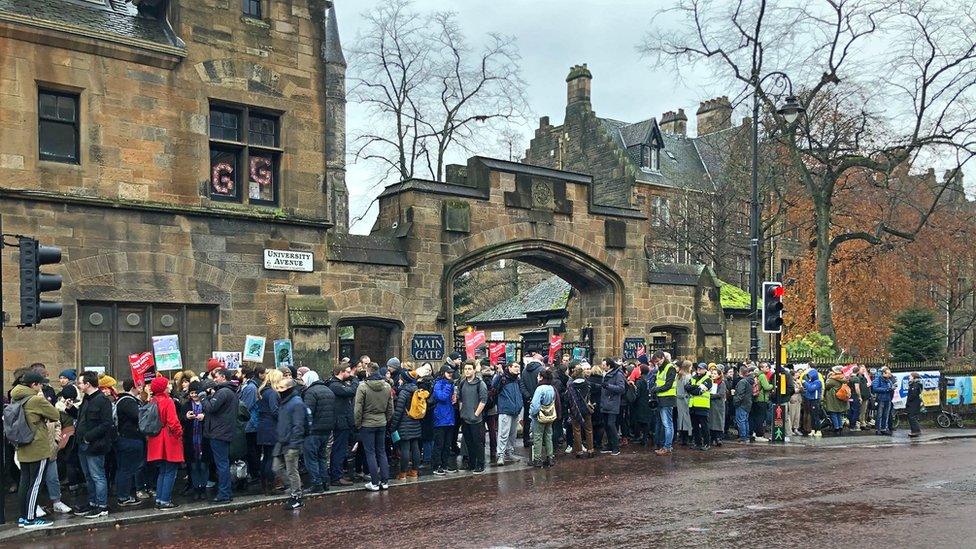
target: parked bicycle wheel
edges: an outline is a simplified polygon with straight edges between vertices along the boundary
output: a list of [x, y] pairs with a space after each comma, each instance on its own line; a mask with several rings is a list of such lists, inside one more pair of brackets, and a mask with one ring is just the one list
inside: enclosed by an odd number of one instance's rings
[[940, 412], [937, 417], [937, 423], [940, 428], [947, 428], [951, 426], [952, 422], [950, 416], [944, 412]]

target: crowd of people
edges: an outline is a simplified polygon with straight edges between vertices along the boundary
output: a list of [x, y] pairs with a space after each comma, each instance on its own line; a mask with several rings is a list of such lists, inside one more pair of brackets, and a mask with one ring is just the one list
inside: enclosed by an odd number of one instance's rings
[[[219, 505], [231, 502], [237, 493], [287, 494], [287, 509], [303, 507], [303, 497], [363, 480], [367, 490], [376, 491], [426, 475], [451, 475], [463, 468], [475, 473], [527, 459], [533, 467], [554, 467], [559, 453], [581, 459], [619, 455], [623, 444], [653, 447], [655, 456], [670, 456], [676, 445], [704, 451], [736, 438], [743, 443], [769, 440], [776, 410], [783, 410], [783, 432], [788, 437], [839, 435], [846, 428], [890, 434], [895, 381], [887, 368], [873, 374], [863, 367], [834, 367], [825, 375], [807, 366], [759, 364], [724, 365], [675, 361], [667, 353], [657, 352], [629, 362], [607, 357], [598, 364], [566, 357], [551, 366], [536, 352], [508, 365], [468, 360], [453, 352], [441, 365], [402, 363], [394, 357], [381, 366], [364, 355], [355, 365], [346, 358], [324, 376], [304, 367], [226, 369], [224, 363], [212, 358], [203, 372], [182, 371], [141, 384], [87, 371], [64, 370], [53, 383], [42, 363], [18, 370], [4, 410], [5, 449], [12, 487], [17, 486], [21, 528], [43, 528], [53, 524], [44, 517], [49, 512], [95, 518], [109, 514], [111, 492], [119, 509], [153, 504], [157, 510], [175, 509], [174, 493]], [[912, 435], [918, 435], [922, 385], [918, 375], [912, 374], [907, 398]], [[79, 497], [73, 508], [62, 500], [62, 486]], [[50, 512], [39, 504], [42, 487], [47, 491]], [[523, 457], [518, 449], [519, 436], [530, 454]]]

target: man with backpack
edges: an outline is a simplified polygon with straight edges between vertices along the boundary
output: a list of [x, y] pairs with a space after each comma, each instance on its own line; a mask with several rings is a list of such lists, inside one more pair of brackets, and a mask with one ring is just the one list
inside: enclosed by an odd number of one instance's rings
[[105, 467], [105, 457], [111, 449], [116, 437], [112, 406], [111, 402], [99, 388], [98, 373], [91, 371], [84, 371], [78, 381], [79, 388], [84, 395], [79, 411], [75, 434], [79, 442], [79, 458], [87, 486], [88, 503], [75, 509], [74, 514], [94, 519], [108, 515], [108, 486]]
[[47, 400], [41, 391], [48, 380], [36, 372], [30, 371], [23, 375], [19, 384], [12, 389], [10, 395], [11, 402], [4, 410], [3, 419], [5, 436], [15, 446], [21, 474], [18, 495], [20, 506], [20, 516], [18, 520], [18, 526], [31, 529], [48, 527], [52, 525], [51, 521], [36, 517], [37, 502], [47, 463], [52, 451], [52, 437], [47, 423], [59, 421], [59, 414], [55, 407]]
[[531, 423], [528, 409], [538, 384], [538, 375], [544, 368], [540, 353], [533, 353], [525, 359], [526, 365], [519, 379], [519, 385], [523, 399], [523, 447], [528, 448], [532, 447], [531, 433], [527, 426]]
[[304, 388], [302, 398], [309, 412], [310, 420], [309, 432], [305, 439], [304, 446], [304, 454], [305, 464], [309, 474], [310, 486], [306, 492], [310, 494], [318, 494], [328, 490], [330, 482], [328, 470], [328, 460], [329, 456], [328, 447], [329, 441], [336, 424], [335, 407], [336, 396], [326, 383], [319, 378], [315, 372], [308, 372], [306, 379], [316, 379]]
[[[426, 413], [426, 403], [430, 392], [418, 388], [417, 379], [422, 376], [415, 372], [402, 371], [400, 375], [401, 382], [397, 390], [393, 416], [390, 425], [391, 432], [396, 434], [394, 442], [399, 447], [400, 467], [396, 478], [398, 481], [415, 480], [419, 477], [419, 470], [421, 457], [419, 443], [421, 435], [421, 422]], [[409, 468], [412, 459], [413, 468]]]
[[229, 503], [232, 499], [232, 491], [230, 469], [230, 446], [235, 434], [239, 403], [229, 372], [224, 368], [217, 368], [211, 372], [211, 377], [216, 384], [215, 388], [209, 389], [209, 396], [201, 401], [205, 416], [203, 427], [203, 437], [209, 439], [218, 481], [216, 498], [211, 502], [216, 504]]
[[142, 502], [135, 497], [136, 480], [145, 463], [145, 437], [139, 427], [139, 420], [140, 404], [138, 397], [140, 392], [131, 379], [126, 379], [122, 386], [124, 391], [119, 397], [115, 404], [115, 415], [119, 438], [116, 445], [116, 462], [118, 467], [115, 478], [116, 484], [116, 496], [120, 507], [137, 505]]

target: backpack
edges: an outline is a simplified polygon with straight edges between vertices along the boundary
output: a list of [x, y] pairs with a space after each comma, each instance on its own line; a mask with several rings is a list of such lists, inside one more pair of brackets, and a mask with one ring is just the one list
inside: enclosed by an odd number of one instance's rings
[[406, 414], [413, 419], [420, 420], [425, 417], [427, 409], [427, 401], [430, 395], [429, 391], [417, 388], [413, 393], [409, 407]]
[[158, 405], [155, 401], [151, 401], [140, 408], [138, 424], [140, 432], [148, 436], [157, 436], [162, 430], [163, 426], [158, 407]]
[[541, 405], [538, 413], [537, 420], [539, 424], [550, 424], [556, 421], [557, 416], [555, 403], [555, 399], [550, 403]]
[[15, 447], [25, 446], [31, 443], [34, 438], [34, 432], [27, 421], [26, 415], [24, 407], [31, 396], [12, 402], [5, 407], [3, 411], [3, 424], [4, 434], [8, 441]]
[[124, 394], [119, 397], [119, 399], [112, 403], [112, 410], [113, 422], [117, 429], [118, 427], [118, 420], [117, 409], [119, 402], [125, 398], [131, 398], [137, 401], [138, 406], [138, 400], [130, 394]]
[[839, 400], [843, 402], [849, 401], [851, 397], [851, 393], [850, 388], [848, 384], [844, 383], [845, 384], [840, 385], [835, 392], [835, 397]]
[[[754, 379], [752, 385], [752, 393], [753, 397], [758, 397], [760, 394], [761, 390], [760, 383], [758, 379]], [[762, 374], [757, 374], [760, 375], [764, 375]]]

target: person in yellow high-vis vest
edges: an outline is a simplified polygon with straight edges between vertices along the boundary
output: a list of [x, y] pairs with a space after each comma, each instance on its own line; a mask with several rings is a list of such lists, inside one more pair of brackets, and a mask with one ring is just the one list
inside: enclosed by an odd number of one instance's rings
[[696, 370], [686, 388], [686, 392], [690, 394], [689, 404], [693, 430], [693, 440], [696, 448], [700, 450], [707, 450], [710, 442], [708, 424], [709, 413], [711, 402], [711, 393], [712, 381], [707, 369], [707, 365], [703, 362], [697, 365]]
[[657, 456], [671, 455], [673, 449], [674, 429], [674, 416], [673, 416], [677, 393], [675, 384], [677, 368], [670, 360], [666, 360], [665, 353], [657, 350], [651, 360], [652, 366], [656, 368], [655, 383], [652, 389], [658, 403], [658, 408], [661, 420], [661, 427], [663, 431], [662, 442], [662, 447], [654, 452]]

